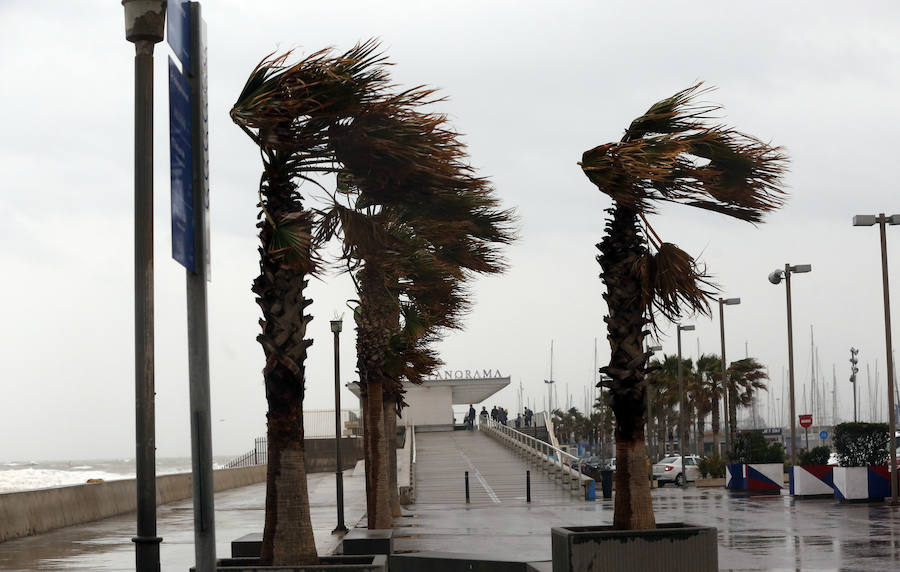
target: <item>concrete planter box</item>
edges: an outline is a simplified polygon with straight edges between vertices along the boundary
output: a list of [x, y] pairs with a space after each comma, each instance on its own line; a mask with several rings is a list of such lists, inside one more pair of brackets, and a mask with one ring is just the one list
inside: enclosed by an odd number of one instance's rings
[[699, 488], [702, 487], [716, 487], [714, 488], [723, 487], [726, 485], [726, 479], [723, 477], [713, 477], [709, 478], [700, 478], [695, 481], [695, 486]]
[[658, 524], [655, 530], [627, 531], [615, 530], [610, 526], [555, 527], [551, 529], [552, 565], [553, 572], [582, 572], [604, 570], [690, 570], [694, 572], [717, 572], [718, 566], [717, 531], [716, 527], [700, 527], [677, 523]]
[[743, 464], [726, 464], [726, 488], [730, 490], [746, 490], [746, 477]]
[[888, 466], [853, 467], [834, 467], [833, 472], [834, 497], [841, 500], [881, 500], [891, 495], [890, 482], [890, 472]]
[[739, 490], [758, 493], [763, 492], [779, 493], [783, 488], [784, 480], [783, 463], [766, 463], [764, 464], [726, 464], [726, 488], [733, 490]]
[[810, 465], [806, 466], [794, 466], [790, 467], [790, 494], [799, 497], [811, 497], [834, 496], [834, 471], [835, 467], [827, 465]]
[[[217, 563], [216, 572], [352, 572], [386, 572], [388, 568], [386, 555], [362, 555], [358, 556], [320, 556], [320, 564], [299, 566], [260, 566], [258, 558], [240, 558], [220, 559]], [[191, 572], [195, 570], [192, 566]]]

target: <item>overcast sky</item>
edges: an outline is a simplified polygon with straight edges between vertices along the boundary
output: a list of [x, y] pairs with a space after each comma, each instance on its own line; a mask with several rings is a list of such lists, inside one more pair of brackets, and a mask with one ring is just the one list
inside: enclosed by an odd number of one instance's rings
[[[788, 204], [759, 227], [683, 207], [665, 208], [651, 220], [658, 233], [706, 263], [726, 297], [740, 297], [743, 304], [726, 309], [727, 356], [739, 359], [748, 351], [771, 369], [774, 397], [781, 399], [787, 348], [784, 285], [772, 286], [765, 276], [783, 264], [811, 264], [814, 270], [793, 280], [797, 400], [810, 376], [810, 326], [830, 393], [836, 364], [839, 416], [851, 416], [848, 347], [859, 347], [863, 383], [867, 364], [879, 370], [879, 402], [886, 402], [884, 325], [877, 228], [853, 228], [852, 215], [900, 212], [896, 181], [900, 44], [900, 6], [895, 2], [512, 2], [324, 2], [209, 0], [202, 4], [208, 28], [212, 269], [209, 297], [214, 451], [219, 455], [244, 451], [265, 431], [263, 356], [256, 339], [259, 312], [249, 287], [258, 270], [255, 203], [261, 165], [255, 145], [229, 120], [228, 112], [252, 67], [267, 53], [295, 48], [300, 55], [331, 45], [342, 51], [373, 36], [380, 38], [398, 84], [436, 86], [449, 100], [439, 105], [467, 142], [474, 167], [492, 180], [504, 205], [519, 209], [521, 239], [508, 250], [509, 273], [478, 280], [467, 326], [441, 343], [440, 353], [450, 369], [500, 369], [541, 409], [550, 372], [550, 342], [556, 346], [553, 372], [561, 401], [567, 387], [579, 408], [592, 377], [595, 338], [601, 366], [609, 356], [596, 252], [610, 200], [585, 179], [576, 163], [585, 149], [620, 138], [628, 122], [662, 98], [702, 80], [718, 89], [707, 98], [724, 106], [723, 119], [743, 131], [785, 147], [791, 158]], [[134, 449], [133, 282], [133, 46], [124, 39], [123, 9], [118, 1], [4, 0], [0, 5], [0, 104], [5, 111], [0, 164], [0, 460], [132, 457]], [[156, 47], [155, 198], [157, 455], [190, 454], [188, 404], [184, 270], [170, 256], [167, 59], [170, 49], [164, 42]], [[332, 344], [328, 321], [354, 294], [346, 276], [326, 275], [310, 284], [313, 345], [307, 363], [307, 409], [333, 408]], [[718, 316], [686, 320], [698, 329], [683, 336], [684, 353], [719, 352]], [[900, 232], [888, 228], [893, 294], [900, 306]], [[342, 381], [354, 380], [353, 332], [347, 316], [342, 341]], [[490, 400], [515, 410], [517, 393], [510, 387]], [[673, 326], [661, 340], [667, 354], [676, 350]], [[864, 417], [869, 415], [868, 389], [861, 385]]]

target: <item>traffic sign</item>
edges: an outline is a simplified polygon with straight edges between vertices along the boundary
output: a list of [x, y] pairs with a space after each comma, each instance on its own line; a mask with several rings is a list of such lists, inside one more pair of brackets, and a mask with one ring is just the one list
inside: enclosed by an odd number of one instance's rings
[[829, 434], [827, 430], [821, 430], [819, 434], [821, 440], [825, 440], [828, 438]]
[[169, 101], [170, 135], [172, 251], [173, 258], [192, 272], [195, 271], [193, 191], [192, 179], [193, 175], [190, 85], [171, 57], [169, 57]]
[[799, 417], [799, 422], [802, 427], [807, 428], [813, 425], [813, 419], [811, 414], [800, 414]]

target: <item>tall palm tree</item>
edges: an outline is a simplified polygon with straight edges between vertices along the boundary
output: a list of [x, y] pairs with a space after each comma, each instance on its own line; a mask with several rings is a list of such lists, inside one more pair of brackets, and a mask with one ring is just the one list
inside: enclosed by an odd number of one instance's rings
[[732, 362], [726, 371], [729, 410], [728, 414], [730, 431], [730, 435], [735, 435], [737, 430], [737, 408], [751, 406], [754, 392], [767, 389], [766, 382], [769, 378], [765, 367], [754, 358], [750, 357]]
[[703, 436], [705, 432], [705, 426], [706, 416], [713, 414], [714, 451], [717, 446], [719, 414], [718, 407], [718, 385], [715, 378], [716, 368], [721, 369], [720, 362], [716, 356], [711, 354], [702, 354], [697, 361], [694, 376], [695, 382], [693, 394], [693, 400], [695, 404], [698, 440], [697, 447], [698, 454], [703, 454]]
[[697, 365], [698, 373], [705, 379], [708, 386], [708, 412], [711, 413], [711, 423], [713, 435], [714, 449], [714, 454], [719, 454], [719, 444], [721, 425], [721, 412], [719, 406], [723, 393], [721, 381], [721, 360], [716, 354], [703, 354], [698, 358]]
[[709, 314], [709, 300], [714, 291], [703, 268], [698, 266], [692, 257], [673, 244], [662, 241], [645, 220], [658, 201], [682, 203], [754, 223], [761, 221], [763, 214], [780, 206], [784, 200], [779, 181], [787, 160], [780, 150], [725, 126], [707, 123], [718, 107], [693, 103], [696, 96], [702, 93], [699, 83], [653, 105], [647, 112], [633, 121], [619, 142], [602, 145], [584, 152], [580, 165], [587, 178], [612, 199], [598, 256], [608, 312], [606, 320], [611, 353], [609, 364], [600, 370], [610, 377], [616, 423], [617, 472], [614, 523], [615, 529], [648, 529], [656, 527], [646, 472], [646, 453], [643, 436], [647, 361], [651, 354], [645, 350], [646, 325], [656, 326], [658, 317], [676, 322], [685, 311]]
[[[513, 240], [513, 211], [500, 209], [487, 180], [473, 176], [457, 133], [447, 127], [444, 116], [419, 112], [418, 107], [429, 102], [432, 91], [418, 87], [393, 96], [354, 117], [353, 121], [332, 126], [329, 135], [347, 180], [338, 197], [322, 215], [323, 240], [340, 232], [344, 247], [343, 254], [357, 285], [359, 305], [356, 311], [358, 371], [365, 400], [366, 444], [369, 528], [389, 528], [399, 508], [392, 481], [390, 445], [395, 431], [396, 415], [402, 408], [402, 381], [421, 382], [439, 363], [427, 349], [445, 329], [460, 327], [460, 317], [466, 307], [464, 285], [476, 274], [501, 272], [504, 266], [497, 247]], [[415, 312], [418, 332], [414, 339], [402, 334], [411, 312]]]

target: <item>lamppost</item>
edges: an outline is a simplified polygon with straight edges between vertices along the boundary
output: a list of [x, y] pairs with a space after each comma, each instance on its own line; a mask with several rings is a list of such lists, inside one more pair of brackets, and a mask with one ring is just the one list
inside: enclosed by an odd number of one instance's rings
[[[726, 449], [729, 449], [730, 442], [729, 437], [730, 433], [729, 420], [729, 405], [727, 383], [727, 366], [725, 346], [724, 305], [736, 305], [740, 304], [740, 298], [734, 298], [724, 299], [720, 297], [718, 300], [719, 305], [720, 321], [721, 354], [722, 374], [723, 401], [725, 410], [725, 435]], [[720, 453], [719, 448], [719, 443], [715, 442], [715, 450]], [[716, 408], [718, 408], [718, 400], [716, 400]]]
[[677, 327], [677, 347], [678, 355], [677, 372], [679, 388], [680, 402], [680, 412], [679, 449], [681, 457], [681, 467], [683, 478], [683, 484], [687, 486], [687, 479], [684, 450], [687, 443], [686, 434], [686, 412], [685, 395], [683, 383], [682, 368], [682, 354], [681, 331], [695, 331], [695, 325], [683, 325], [679, 324]]
[[856, 375], [858, 372], [858, 366], [857, 368], [858, 361], [857, 357], [859, 350], [855, 348], [851, 347], [850, 350], [851, 355], [850, 359], [851, 367], [851, 374], [849, 380], [853, 385], [852, 387], [853, 391], [853, 421], [857, 423], [857, 403], [856, 380]]
[[156, 515], [155, 422], [154, 397], [153, 238], [153, 61], [154, 45], [163, 39], [166, 8], [166, 0], [123, 0], [125, 22], [126, 40], [135, 44], [134, 92], [135, 114], [134, 149], [135, 243], [134, 277], [135, 303], [135, 366], [137, 533], [132, 539], [136, 547], [136, 571], [141, 572], [156, 572], [160, 569], [159, 546], [162, 539], [157, 536]]
[[853, 217], [853, 226], [871, 226], [878, 223], [880, 230], [880, 235], [883, 287], [885, 334], [886, 340], [888, 392], [888, 410], [890, 438], [891, 492], [892, 499], [891, 504], [898, 505], [896, 446], [895, 430], [896, 422], [895, 416], [893, 365], [890, 313], [889, 288], [886, 238], [886, 224], [895, 225], [900, 224], [900, 215], [885, 216], [884, 212], [877, 215], [857, 215]]
[[796, 414], [794, 380], [792, 324], [791, 283], [790, 277], [792, 273], [807, 273], [811, 271], [811, 265], [793, 265], [785, 264], [784, 269], [777, 269], [768, 275], [768, 279], [773, 284], [779, 284], [783, 277], [786, 285], [787, 323], [788, 337], [788, 357], [789, 379], [789, 403], [791, 428], [790, 432], [791, 454], [791, 464], [796, 466]]
[[341, 438], [342, 434], [341, 427], [340, 374], [340, 367], [339, 358], [340, 354], [339, 335], [342, 330], [342, 318], [336, 318], [330, 321], [331, 330], [334, 335], [334, 379], [335, 401], [335, 437], [336, 475], [337, 515], [337, 525], [331, 534], [335, 534], [348, 531], [344, 522], [343, 477], [341, 451]]
[[[645, 447], [649, 455], [650, 446], [654, 440], [651, 439], [652, 433], [651, 425], [652, 417], [652, 388], [648, 385], [645, 393], [646, 405], [645, 436]], [[661, 345], [646, 346], [646, 351], [648, 354], [648, 358], [656, 352], [663, 350]]]

